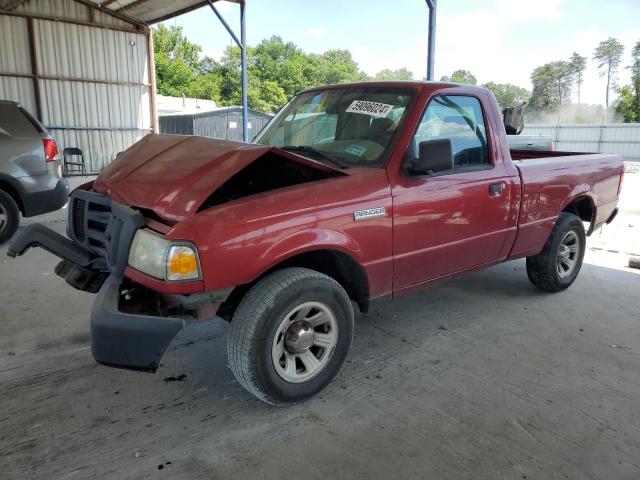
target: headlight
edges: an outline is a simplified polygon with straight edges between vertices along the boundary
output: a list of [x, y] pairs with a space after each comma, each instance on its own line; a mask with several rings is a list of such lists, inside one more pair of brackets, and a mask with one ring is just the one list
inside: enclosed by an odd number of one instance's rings
[[130, 266], [148, 275], [164, 280], [191, 280], [199, 278], [199, 263], [196, 247], [182, 243], [173, 243], [162, 236], [146, 229], [141, 229], [136, 232], [130, 249], [128, 262]]

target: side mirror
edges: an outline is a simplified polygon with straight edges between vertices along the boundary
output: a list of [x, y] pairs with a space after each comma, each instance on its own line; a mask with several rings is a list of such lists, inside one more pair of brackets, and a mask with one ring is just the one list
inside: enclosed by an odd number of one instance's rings
[[431, 175], [436, 173], [453, 169], [454, 165], [454, 160], [452, 148], [452, 144], [450, 139], [433, 140], [420, 142], [418, 149], [418, 158], [409, 161], [408, 168], [408, 173], [412, 175]]

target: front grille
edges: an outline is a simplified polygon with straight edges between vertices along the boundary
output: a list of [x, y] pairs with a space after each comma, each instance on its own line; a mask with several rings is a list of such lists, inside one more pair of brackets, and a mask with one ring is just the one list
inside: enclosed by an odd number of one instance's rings
[[72, 207], [69, 217], [70, 225], [69, 232], [73, 240], [82, 247], [96, 256], [97, 260], [96, 265], [97, 269], [107, 271], [121, 275], [126, 267], [129, 249], [136, 230], [145, 224], [140, 213], [128, 207], [115, 203], [109, 198], [93, 192], [80, 190], [72, 194], [71, 203]]
[[78, 240], [85, 240], [84, 218], [85, 214], [85, 200], [77, 198], [73, 201], [72, 208], [72, 221], [73, 229], [74, 233]]

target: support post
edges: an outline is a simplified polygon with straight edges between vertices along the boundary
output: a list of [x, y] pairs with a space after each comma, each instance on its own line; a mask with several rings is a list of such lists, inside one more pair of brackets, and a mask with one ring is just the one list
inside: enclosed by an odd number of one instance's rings
[[29, 17], [27, 19], [27, 28], [29, 48], [31, 69], [32, 72], [36, 117], [39, 121], [44, 123], [42, 105], [42, 98], [41, 93], [37, 57], [37, 46], [35, 41], [34, 28], [34, 23], [33, 18]]
[[434, 80], [434, 68], [435, 46], [436, 24], [436, 6], [437, 0], [425, 0], [429, 9], [429, 17], [428, 40], [427, 76], [427, 80], [432, 81]]
[[247, 87], [247, 71], [246, 67], [247, 61], [246, 54], [247, 42], [246, 44], [245, 1], [243, 0], [240, 1], [240, 24], [241, 30], [239, 39], [217, 9], [214, 4], [216, 0], [206, 0], [210, 7], [241, 50], [241, 76], [242, 98], [242, 137], [244, 142], [249, 143], [248, 126], [248, 110]]
[[157, 113], [157, 89], [155, 69], [154, 42], [153, 44], [153, 31], [150, 27], [147, 35], [148, 65], [148, 72], [150, 95], [150, 109], [151, 121], [150, 125], [152, 132], [157, 134], [160, 133], [158, 116]]
[[241, 39], [241, 65], [242, 87], [242, 92], [243, 140], [245, 143], [249, 143], [248, 132], [248, 109], [247, 80], [247, 61], [246, 52], [247, 48], [246, 37], [245, 10], [245, 1], [243, 0], [240, 4]]

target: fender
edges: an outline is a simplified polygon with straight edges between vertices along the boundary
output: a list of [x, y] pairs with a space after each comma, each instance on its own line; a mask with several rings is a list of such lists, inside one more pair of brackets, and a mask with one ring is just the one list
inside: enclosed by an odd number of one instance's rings
[[266, 250], [260, 258], [260, 265], [267, 266], [256, 277], [280, 263], [290, 258], [303, 253], [320, 250], [332, 250], [341, 252], [349, 256], [366, 271], [363, 265], [362, 257], [363, 253], [359, 245], [354, 239], [343, 232], [327, 229], [310, 229], [304, 231], [298, 232], [283, 238]]

